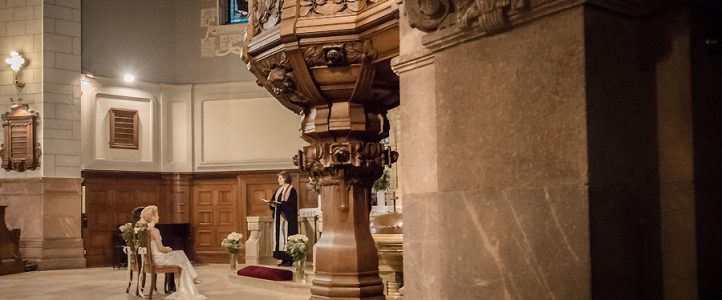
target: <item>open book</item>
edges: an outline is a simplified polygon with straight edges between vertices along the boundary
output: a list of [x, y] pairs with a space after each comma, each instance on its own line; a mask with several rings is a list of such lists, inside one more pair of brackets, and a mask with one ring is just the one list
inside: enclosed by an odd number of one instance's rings
[[263, 201], [267, 203], [271, 203], [280, 204], [280, 202], [271, 200], [264, 199], [260, 199]]

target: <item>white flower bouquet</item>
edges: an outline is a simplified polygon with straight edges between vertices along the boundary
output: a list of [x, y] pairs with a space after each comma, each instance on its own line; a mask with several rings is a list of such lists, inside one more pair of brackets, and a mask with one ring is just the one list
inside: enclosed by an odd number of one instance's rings
[[134, 233], [133, 226], [130, 222], [120, 226], [119, 229], [120, 230], [122, 239], [125, 241], [126, 246], [130, 247], [133, 245], [134, 241]]
[[226, 248], [229, 253], [237, 253], [242, 249], [244, 248], [244, 243], [241, 242], [243, 237], [243, 235], [234, 231], [227, 236], [227, 238], [222, 241], [221, 244], [222, 247]]
[[136, 223], [134, 227], [131, 223], [127, 223], [119, 227], [122, 237], [125, 242], [126, 246], [136, 249], [139, 247], [144, 246], [148, 234], [147, 225], [143, 223]]
[[308, 238], [302, 234], [297, 234], [288, 237], [287, 242], [286, 250], [288, 254], [292, 256], [294, 261], [304, 260], [306, 255]]
[[133, 228], [135, 235], [134, 234], [135, 242], [135, 248], [142, 247], [150, 247], [150, 245], [146, 245], [147, 240], [149, 232], [147, 224], [138, 222], [137, 224], [136, 222], [134, 229]]

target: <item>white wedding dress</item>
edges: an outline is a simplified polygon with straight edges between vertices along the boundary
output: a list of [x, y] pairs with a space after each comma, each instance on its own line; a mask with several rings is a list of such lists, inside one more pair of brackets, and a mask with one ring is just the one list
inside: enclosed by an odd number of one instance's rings
[[167, 266], [172, 265], [176, 265], [182, 268], [179, 284], [175, 292], [167, 296], [165, 299], [188, 300], [203, 300], [207, 298], [199, 293], [195, 287], [194, 280], [198, 275], [196, 271], [185, 254], [183, 250], [177, 250], [170, 252], [161, 252], [159, 249], [163, 248], [162, 240], [158, 241], [156, 239], [152, 239], [151, 247], [154, 263], [159, 266], [163, 265]]

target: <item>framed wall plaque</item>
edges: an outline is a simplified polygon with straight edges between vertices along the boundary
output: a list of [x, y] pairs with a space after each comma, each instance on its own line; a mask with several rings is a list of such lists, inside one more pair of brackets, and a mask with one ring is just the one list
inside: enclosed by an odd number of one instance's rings
[[35, 142], [35, 126], [37, 113], [29, 109], [28, 104], [16, 104], [11, 106], [11, 110], [4, 113], [2, 117], [4, 136], [4, 142], [0, 147], [0, 155], [2, 158], [2, 168], [9, 171], [14, 170], [18, 172], [22, 172], [26, 170], [34, 170], [39, 167], [39, 159], [41, 154], [40, 145]]

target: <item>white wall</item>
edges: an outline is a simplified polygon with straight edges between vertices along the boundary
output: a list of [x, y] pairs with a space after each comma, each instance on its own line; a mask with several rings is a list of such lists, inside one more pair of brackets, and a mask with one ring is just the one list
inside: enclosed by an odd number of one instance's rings
[[[196, 0], [91, 0], [82, 2], [83, 10], [83, 70], [102, 77], [119, 78], [126, 72], [135, 74], [137, 79], [149, 82], [159, 82], [175, 84], [209, 83], [216, 82], [234, 82], [255, 79], [236, 54], [206, 57], [201, 57], [201, 46], [207, 34], [207, 27], [201, 27], [201, 9], [215, 6], [216, 1]], [[244, 30], [244, 26], [220, 26], [236, 33], [235, 37], [240, 37]], [[221, 36], [207, 36], [213, 40], [214, 50], [221, 45]]]
[[[83, 82], [82, 106], [83, 140], [83, 169], [104, 169], [158, 171], [162, 165], [159, 160], [160, 136], [160, 127], [159, 100], [161, 96], [161, 86], [157, 84], [150, 84], [140, 82], [129, 84], [115, 80], [98, 78], [94, 79], [86, 78]], [[139, 149], [125, 149], [109, 148], [109, 108], [118, 108], [139, 110]]]
[[225, 169], [244, 170], [293, 168], [292, 157], [304, 144], [300, 137], [300, 117], [284, 107], [254, 82], [243, 82], [231, 84], [209, 84], [197, 85], [194, 90], [195, 140], [195, 169], [200, 171]]
[[[260, 170], [293, 168], [291, 157], [304, 145], [299, 136], [300, 117], [283, 107], [263, 89], [251, 81], [232, 83], [177, 85], [137, 82], [129, 84], [114, 79], [97, 78], [84, 80], [82, 101], [83, 135], [83, 169], [179, 172], [235, 170]], [[138, 109], [140, 118], [139, 139], [139, 149], [111, 149], [108, 144], [109, 136], [108, 110], [112, 108]]]

